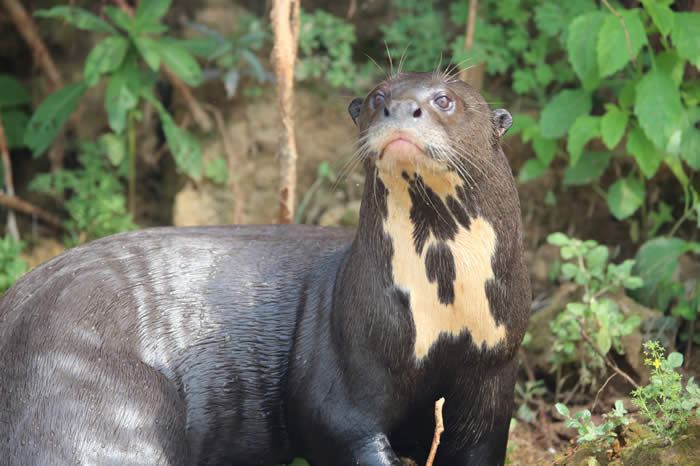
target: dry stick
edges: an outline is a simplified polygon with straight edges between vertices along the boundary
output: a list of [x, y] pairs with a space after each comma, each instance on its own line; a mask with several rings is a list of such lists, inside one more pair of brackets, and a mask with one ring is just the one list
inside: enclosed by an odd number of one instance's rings
[[279, 102], [279, 112], [282, 128], [280, 136], [280, 215], [279, 219], [280, 223], [291, 223], [294, 217], [295, 192], [296, 188], [296, 168], [297, 154], [293, 118], [294, 66], [297, 54], [297, 43], [299, 28], [299, 14], [300, 4], [299, 0], [274, 0], [270, 15], [271, 23], [274, 35], [274, 43], [271, 58], [275, 70], [277, 91]]
[[[473, 41], [475, 29], [475, 20], [477, 13], [477, 0], [470, 0], [469, 18], [467, 22], [465, 38], [465, 50], [470, 51], [473, 47]], [[460, 71], [460, 79], [466, 82], [467, 78], [468, 68], [466, 68]]]
[[608, 377], [604, 384], [602, 386], [598, 391], [595, 398], [590, 410], [592, 412], [593, 412], [597, 403], [599, 397], [601, 393], [605, 388], [610, 381], [617, 375], [619, 375], [617, 373], [613, 373], [610, 377]]
[[611, 369], [624, 378], [633, 386], [639, 389], [639, 385], [626, 373], [620, 369], [607, 358], [598, 347], [592, 340], [589, 335], [585, 332], [583, 319], [579, 319], [579, 329], [581, 335], [592, 348], [606, 363]]
[[240, 224], [244, 222], [242, 209], [243, 205], [243, 195], [236, 174], [235, 169], [238, 164], [233, 142], [231, 141], [229, 132], [227, 130], [221, 110], [212, 105], [206, 104], [206, 108], [214, 114], [215, 119], [219, 133], [220, 133], [223, 145], [227, 158], [227, 162], [228, 174], [231, 185], [232, 194], [234, 199], [233, 206], [233, 215], [232, 219], [234, 224]]
[[625, 35], [626, 39], [627, 47], [632, 59], [633, 64], [636, 69], [636, 58], [634, 54], [632, 49], [630, 36], [624, 20], [620, 14], [609, 4], [607, 0], [601, 0], [605, 5], [619, 20], [623, 28]]
[[[210, 131], [213, 127], [211, 120], [191, 92], [188, 86], [173, 72], [163, 64], [161, 64], [161, 69], [176, 90], [184, 100], [189, 110], [200, 129], [206, 132]], [[126, 0], [115, 0], [116, 5], [124, 12], [133, 18], [134, 12], [132, 7], [128, 4]]]
[[442, 413], [442, 409], [445, 402], [444, 396], [442, 397], [435, 402], [435, 420], [436, 424], [435, 428], [434, 435], [429, 455], [426, 461], [426, 466], [432, 466], [435, 456], [437, 452], [438, 445], [440, 444], [440, 437], [444, 430], [444, 426]]
[[[11, 161], [3, 124], [2, 123], [2, 116], [0, 111], [0, 153], [2, 157], [2, 161], [4, 174], [4, 178], [7, 194], [11, 197], [15, 196], [12, 175], [12, 170]], [[17, 241], [20, 239], [19, 232], [14, 213], [11, 209], [8, 213], [7, 224], [7, 233]]]
[[346, 19], [350, 20], [354, 15], [356, 11], [357, 7], [357, 0], [351, 0], [350, 3], [346, 16]]
[[15, 196], [10, 196], [6, 194], [0, 194], [0, 205], [26, 214], [33, 215], [42, 220], [46, 223], [61, 230], [66, 230], [65, 226], [61, 223], [60, 219], [40, 208]]

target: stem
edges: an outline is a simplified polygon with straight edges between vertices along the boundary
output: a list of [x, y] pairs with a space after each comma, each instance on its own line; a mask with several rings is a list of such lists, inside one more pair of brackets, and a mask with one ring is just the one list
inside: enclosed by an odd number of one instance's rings
[[605, 5], [619, 20], [623, 28], [626, 40], [627, 47], [629, 52], [632, 59], [633, 64], [636, 68], [637, 64], [636, 59], [631, 46], [631, 42], [628, 30], [624, 21], [621, 15], [609, 4], [607, 0], [601, 0]]
[[133, 109], [128, 112], [127, 119], [127, 133], [128, 179], [128, 209], [133, 219], [135, 216], [135, 202], [136, 184], [135, 161], [135, 126], [134, 128], [135, 114]]
[[625, 372], [618, 368], [615, 364], [611, 362], [607, 356], [603, 354], [599, 347], [593, 342], [589, 335], [585, 332], [583, 319], [582, 318], [578, 320], [580, 334], [597, 354], [601, 357], [610, 368], [618, 374], [627, 380], [630, 384], [636, 388], [639, 388], [639, 385]]

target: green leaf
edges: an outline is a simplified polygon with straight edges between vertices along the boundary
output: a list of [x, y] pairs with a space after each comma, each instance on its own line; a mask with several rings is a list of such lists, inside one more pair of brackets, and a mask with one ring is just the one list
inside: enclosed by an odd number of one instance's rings
[[645, 9], [658, 29], [662, 34], [663, 36], [667, 36], [672, 29], [674, 24], [674, 19], [673, 12], [667, 4], [660, 3], [655, 0], [642, 0]]
[[574, 19], [569, 26], [567, 42], [568, 57], [575, 72], [579, 78], [584, 84], [584, 89], [591, 91], [597, 87], [599, 79], [595, 41], [590, 39], [597, 37], [606, 15], [599, 11], [589, 13], [579, 16]]
[[[622, 69], [628, 63], [632, 60], [627, 44], [625, 31], [618, 17], [610, 13], [606, 17], [602, 25], [597, 38], [597, 61], [601, 77], [607, 77]], [[639, 17], [639, 9], [625, 10], [619, 9], [618, 12], [622, 17], [629, 35], [632, 53], [636, 57], [643, 45], [647, 43], [647, 39], [644, 27]]]
[[598, 245], [589, 252], [585, 257], [586, 263], [589, 269], [602, 269], [605, 265], [607, 261], [609, 254], [608, 248], [602, 245]]
[[663, 72], [671, 76], [676, 86], [680, 86], [683, 82], [683, 79], [686, 61], [679, 56], [676, 51], [665, 51], [655, 56], [656, 66]]
[[126, 157], [127, 152], [124, 138], [112, 133], [105, 133], [98, 139], [107, 157], [113, 166], [118, 167]]
[[646, 242], [637, 252], [633, 271], [643, 279], [644, 283], [643, 287], [632, 292], [633, 296], [640, 302], [648, 306], [654, 306], [652, 299], [658, 288], [667, 287], [677, 266], [679, 256], [688, 250], [688, 244], [684, 239], [659, 237]]
[[612, 213], [618, 220], [622, 220], [632, 215], [642, 204], [644, 200], [644, 184], [637, 179], [632, 177], [628, 177], [617, 181], [609, 188], [607, 197], [608, 205]]
[[32, 116], [27, 127], [24, 138], [25, 145], [32, 150], [34, 158], [40, 156], [50, 145], [58, 134], [62, 126], [69, 118], [75, 109], [81, 97], [87, 88], [87, 83], [82, 82], [69, 85], [50, 95], [41, 103]]
[[636, 99], [636, 86], [638, 83], [639, 79], [628, 79], [625, 83], [620, 91], [619, 98], [619, 102], [622, 109], [629, 109], [633, 106]]
[[103, 7], [103, 12], [119, 27], [124, 30], [128, 32], [132, 32], [134, 23], [131, 17], [127, 14], [119, 9], [109, 5]]
[[570, 164], [565, 170], [563, 184], [567, 186], [572, 185], [583, 185], [598, 180], [607, 168], [613, 155], [607, 152], [584, 152], [575, 164]]
[[626, 148], [629, 153], [633, 155], [642, 172], [646, 178], [651, 179], [656, 173], [664, 157], [647, 137], [642, 130], [635, 125], [628, 134]]
[[182, 79], [186, 83], [191, 86], [196, 86], [200, 84], [202, 80], [202, 72], [197, 62], [194, 58], [180, 42], [172, 39], [157, 39], [157, 46], [158, 53], [164, 64]]
[[693, 126], [689, 126], [683, 133], [680, 151], [680, 156], [693, 170], [698, 171], [700, 170], [700, 130], [699, 130]]
[[592, 107], [592, 102], [590, 94], [581, 89], [562, 91], [553, 97], [543, 110], [541, 115], [540, 122], [541, 133], [544, 137], [551, 138], [558, 138], [565, 134], [577, 119], [579, 116], [588, 114]]
[[673, 353], [669, 354], [667, 360], [669, 364], [672, 368], [677, 368], [682, 366], [683, 362], [683, 356], [681, 353], [675, 352], [671, 352]]
[[9, 148], [13, 148], [24, 147], [24, 135], [29, 119], [28, 115], [24, 112], [19, 110], [8, 110], [2, 112], [0, 115], [0, 119], [4, 128], [7, 142]]
[[0, 74], [0, 109], [4, 111], [11, 107], [19, 106], [31, 103], [31, 98], [23, 85], [16, 79], [8, 75]]
[[695, 321], [697, 318], [696, 312], [692, 309], [690, 303], [687, 301], [682, 301], [672, 309], [671, 314], [675, 316], [678, 316], [688, 321]]
[[533, 137], [533, 147], [535, 151], [537, 158], [541, 161], [544, 166], [548, 167], [551, 163], [555, 155], [557, 146], [557, 141], [553, 139], [546, 138], [538, 134]]
[[153, 71], [157, 71], [159, 68], [161, 59], [158, 42], [156, 40], [146, 36], [139, 36], [133, 38], [136, 47], [141, 55], [148, 65]]
[[[641, 317], [637, 315], [633, 315], [625, 319], [621, 325], [620, 330], [620, 335], [626, 335], [630, 334], [636, 330], [641, 324]], [[632, 288], [631, 286], [627, 288]]]
[[138, 102], [138, 76], [133, 75], [139, 71], [131, 67], [123, 67], [110, 77], [105, 96], [105, 107], [107, 111], [110, 126], [114, 132], [121, 133], [126, 126], [126, 120], [128, 111], [134, 108]]
[[[532, 117], [526, 114], [513, 114], [513, 124], [507, 134], [510, 135], [514, 135], [520, 132], [530, 128], [536, 127], [536, 123]], [[528, 142], [525, 138], [523, 134], [523, 142]]]
[[547, 170], [547, 166], [543, 164], [540, 160], [536, 159], [530, 159], [525, 162], [519, 173], [518, 179], [522, 183], [528, 182], [537, 178]]
[[97, 31], [113, 34], [117, 34], [117, 31], [108, 23], [91, 13], [81, 8], [72, 8], [68, 6], [56, 6], [47, 10], [38, 10], [34, 12], [34, 16], [41, 17], [60, 18], [80, 29], [84, 30]]
[[145, 1], [139, 1], [134, 16], [134, 20], [141, 25], [158, 23], [162, 17], [166, 14], [171, 4], [171, 0], [149, 0]]
[[682, 118], [684, 111], [681, 103], [679, 90], [670, 76], [658, 69], [653, 69], [644, 76], [636, 86], [636, 98], [634, 111], [644, 132], [657, 148], [667, 151], [672, 138], [680, 136], [682, 129]]
[[568, 407], [561, 403], [556, 403], [555, 406], [556, 409], [559, 414], [565, 417], [569, 417], [569, 411]]
[[589, 140], [600, 136], [600, 117], [585, 115], [581, 115], [574, 123], [569, 130], [567, 144], [567, 150], [570, 155], [570, 164], [575, 165], [580, 157], [584, 147]]
[[676, 48], [680, 56], [685, 58], [691, 62], [695, 67], [700, 69], [700, 32], [700, 14], [692, 12], [674, 12], [674, 26], [671, 32], [672, 41]]
[[96, 84], [100, 74], [110, 72], [118, 69], [125, 57], [129, 46], [129, 42], [125, 37], [119, 36], [111, 36], [104, 39], [96, 45], [88, 56], [85, 63], [84, 75], [86, 82], [90, 85]]
[[629, 114], [620, 110], [617, 106], [611, 104], [606, 106], [606, 112], [601, 121], [601, 132], [602, 140], [606, 147], [611, 150], [615, 148], [622, 138], [625, 132], [629, 116]]

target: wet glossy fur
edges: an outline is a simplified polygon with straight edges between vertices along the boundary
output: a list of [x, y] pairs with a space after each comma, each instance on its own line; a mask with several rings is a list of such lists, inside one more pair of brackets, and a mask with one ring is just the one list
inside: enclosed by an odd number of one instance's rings
[[[461, 83], [448, 83], [468, 104], [458, 118], [474, 118], [474, 127], [453, 128], [456, 134], [478, 132], [467, 145], [481, 151], [471, 160], [482, 168], [432, 177], [430, 170], [391, 173], [377, 169], [378, 153], [363, 154], [367, 177], [357, 232], [298, 226], [180, 228], [151, 229], [117, 235], [69, 251], [25, 275], [0, 301], [0, 459], [7, 464], [276, 464], [299, 454], [315, 464], [399, 465], [397, 453], [424, 461], [433, 435], [433, 401], [444, 395], [445, 430], [436, 460], [439, 465], [494, 464], [503, 463], [517, 362], [516, 356], [529, 311], [529, 286], [522, 262], [519, 206], [510, 169], [497, 141], [504, 124], [490, 113], [479, 95]], [[403, 74], [386, 83], [396, 101], [437, 75]], [[373, 123], [366, 102], [350, 110], [363, 135]], [[420, 260], [415, 276], [402, 285], [397, 270], [409, 256]], [[482, 293], [487, 315], [473, 321], [468, 311], [473, 295]], [[486, 238], [478, 228], [494, 233], [490, 249], [457, 242], [457, 238]], [[460, 302], [464, 317], [430, 319]], [[400, 242], [397, 227], [405, 220], [411, 229], [423, 225]], [[469, 274], [471, 256], [485, 271]], [[436, 309], [420, 308], [419, 302], [437, 302]], [[417, 299], [422, 292], [433, 293], [428, 301]], [[475, 254], [464, 256], [460, 251], [472, 247]], [[483, 328], [485, 317], [495, 324]], [[424, 194], [434, 193], [429, 204]]]

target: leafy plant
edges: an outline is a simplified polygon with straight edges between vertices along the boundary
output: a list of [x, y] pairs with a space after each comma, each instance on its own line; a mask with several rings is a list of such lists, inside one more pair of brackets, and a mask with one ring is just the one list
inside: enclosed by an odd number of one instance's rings
[[676, 352], [670, 354], [665, 358], [663, 349], [657, 341], [651, 341], [644, 344], [644, 351], [645, 357], [644, 364], [651, 367], [651, 374], [650, 383], [633, 391], [633, 403], [640, 408], [640, 413], [647, 419], [649, 427], [658, 435], [668, 442], [673, 443], [675, 437], [688, 426], [688, 419], [695, 413], [696, 417], [700, 419], [700, 389], [692, 378], [687, 382], [685, 390], [682, 384], [682, 376], [675, 370], [683, 364], [683, 356]]
[[[29, 118], [23, 108], [32, 103], [29, 94], [22, 84], [12, 77], [8, 75], [0, 74], [0, 120], [3, 126], [7, 143], [9, 148], [16, 148], [24, 146], [24, 134]], [[0, 185], [4, 181], [0, 179]]]
[[8, 235], [0, 240], [0, 295], [4, 293], [26, 270], [26, 263], [19, 256], [24, 246], [23, 241], [18, 241]]
[[[615, 292], [621, 288], [634, 289], [640, 288], [643, 283], [641, 278], [632, 274], [633, 260], [627, 260], [620, 264], [608, 263], [609, 255], [608, 249], [592, 240], [584, 241], [569, 238], [561, 232], [548, 235], [547, 241], [551, 244], [559, 246], [562, 259], [568, 261], [561, 265], [561, 277], [582, 287], [584, 292], [581, 302], [571, 302], [550, 324], [555, 340], [551, 358], [554, 371], [558, 372], [565, 364], [574, 364], [580, 367], [580, 377], [578, 382], [580, 386], [595, 386], [598, 375], [604, 375], [606, 371], [606, 364], [601, 354], [606, 356], [612, 348], [619, 354], [624, 354], [621, 337], [633, 332], [641, 323], [639, 316], [624, 317], [616, 302], [603, 296], [609, 292]], [[585, 336], [592, 341], [587, 343]]]
[[103, 11], [111, 23], [104, 20], [81, 8], [65, 6], [57, 6], [50, 9], [36, 11], [35, 16], [47, 18], [59, 18], [82, 30], [104, 33], [108, 35], [94, 47], [86, 59], [84, 68], [83, 79], [79, 82], [69, 85], [47, 97], [32, 115], [24, 139], [25, 144], [31, 149], [35, 157], [40, 156], [49, 146], [77, 106], [81, 97], [88, 87], [94, 86], [102, 79], [108, 79], [105, 102], [110, 127], [115, 136], [123, 140], [123, 144], [127, 147], [130, 171], [129, 176], [130, 192], [133, 193], [135, 181], [133, 132], [135, 123], [141, 116], [139, 105], [146, 101], [153, 103], [159, 113], [163, 130], [178, 170], [198, 180], [202, 173], [201, 148], [194, 136], [174, 123], [173, 118], [151, 93], [161, 64], [166, 66], [186, 83], [196, 87], [202, 80], [202, 73], [198, 64], [181, 41], [165, 35], [167, 27], [160, 21], [171, 5], [171, 0], [140, 1], [132, 17], [113, 6], [104, 6]]
[[[228, 36], [224, 36], [215, 30], [203, 24], [190, 24], [189, 26], [202, 34], [202, 38], [186, 40], [183, 44], [191, 53], [204, 59], [215, 67], [206, 67], [203, 72], [206, 79], [219, 78], [223, 81], [229, 99], [235, 96], [242, 78], [248, 76], [254, 78], [258, 84], [263, 84], [273, 78], [266, 72], [255, 54], [261, 50], [271, 35], [269, 30], [258, 17], [250, 13], [244, 13], [239, 16], [235, 32]], [[245, 94], [252, 95], [260, 92], [260, 87], [249, 87], [244, 89]]]
[[539, 380], [520, 382], [516, 383], [515, 390], [515, 399], [518, 406], [516, 417], [527, 423], [535, 423], [536, 417], [532, 407], [536, 405], [538, 396], [539, 398], [546, 393], [546, 389], [544, 385], [544, 380], [538, 379]]
[[572, 418], [567, 406], [561, 403], [557, 403], [555, 407], [559, 414], [567, 418], [564, 426], [577, 429], [579, 435], [576, 439], [577, 443], [587, 443], [593, 446], [596, 451], [601, 451], [611, 448], [618, 435], [618, 430], [621, 426], [628, 425], [630, 421], [626, 416], [627, 412], [621, 400], [617, 400], [613, 410], [603, 415], [606, 420], [603, 424], [597, 425], [591, 419], [591, 412], [587, 409], [577, 412]]
[[64, 240], [67, 246], [72, 247], [91, 240], [136, 228], [126, 208], [126, 202], [120, 177], [125, 176], [126, 166], [121, 160], [107, 158], [109, 141], [104, 139], [99, 143], [85, 142], [81, 145], [78, 159], [81, 167], [73, 170], [60, 170], [53, 174], [40, 174], [30, 184], [30, 189], [42, 192], [67, 195], [64, 205], [71, 217], [63, 223], [72, 234]]

